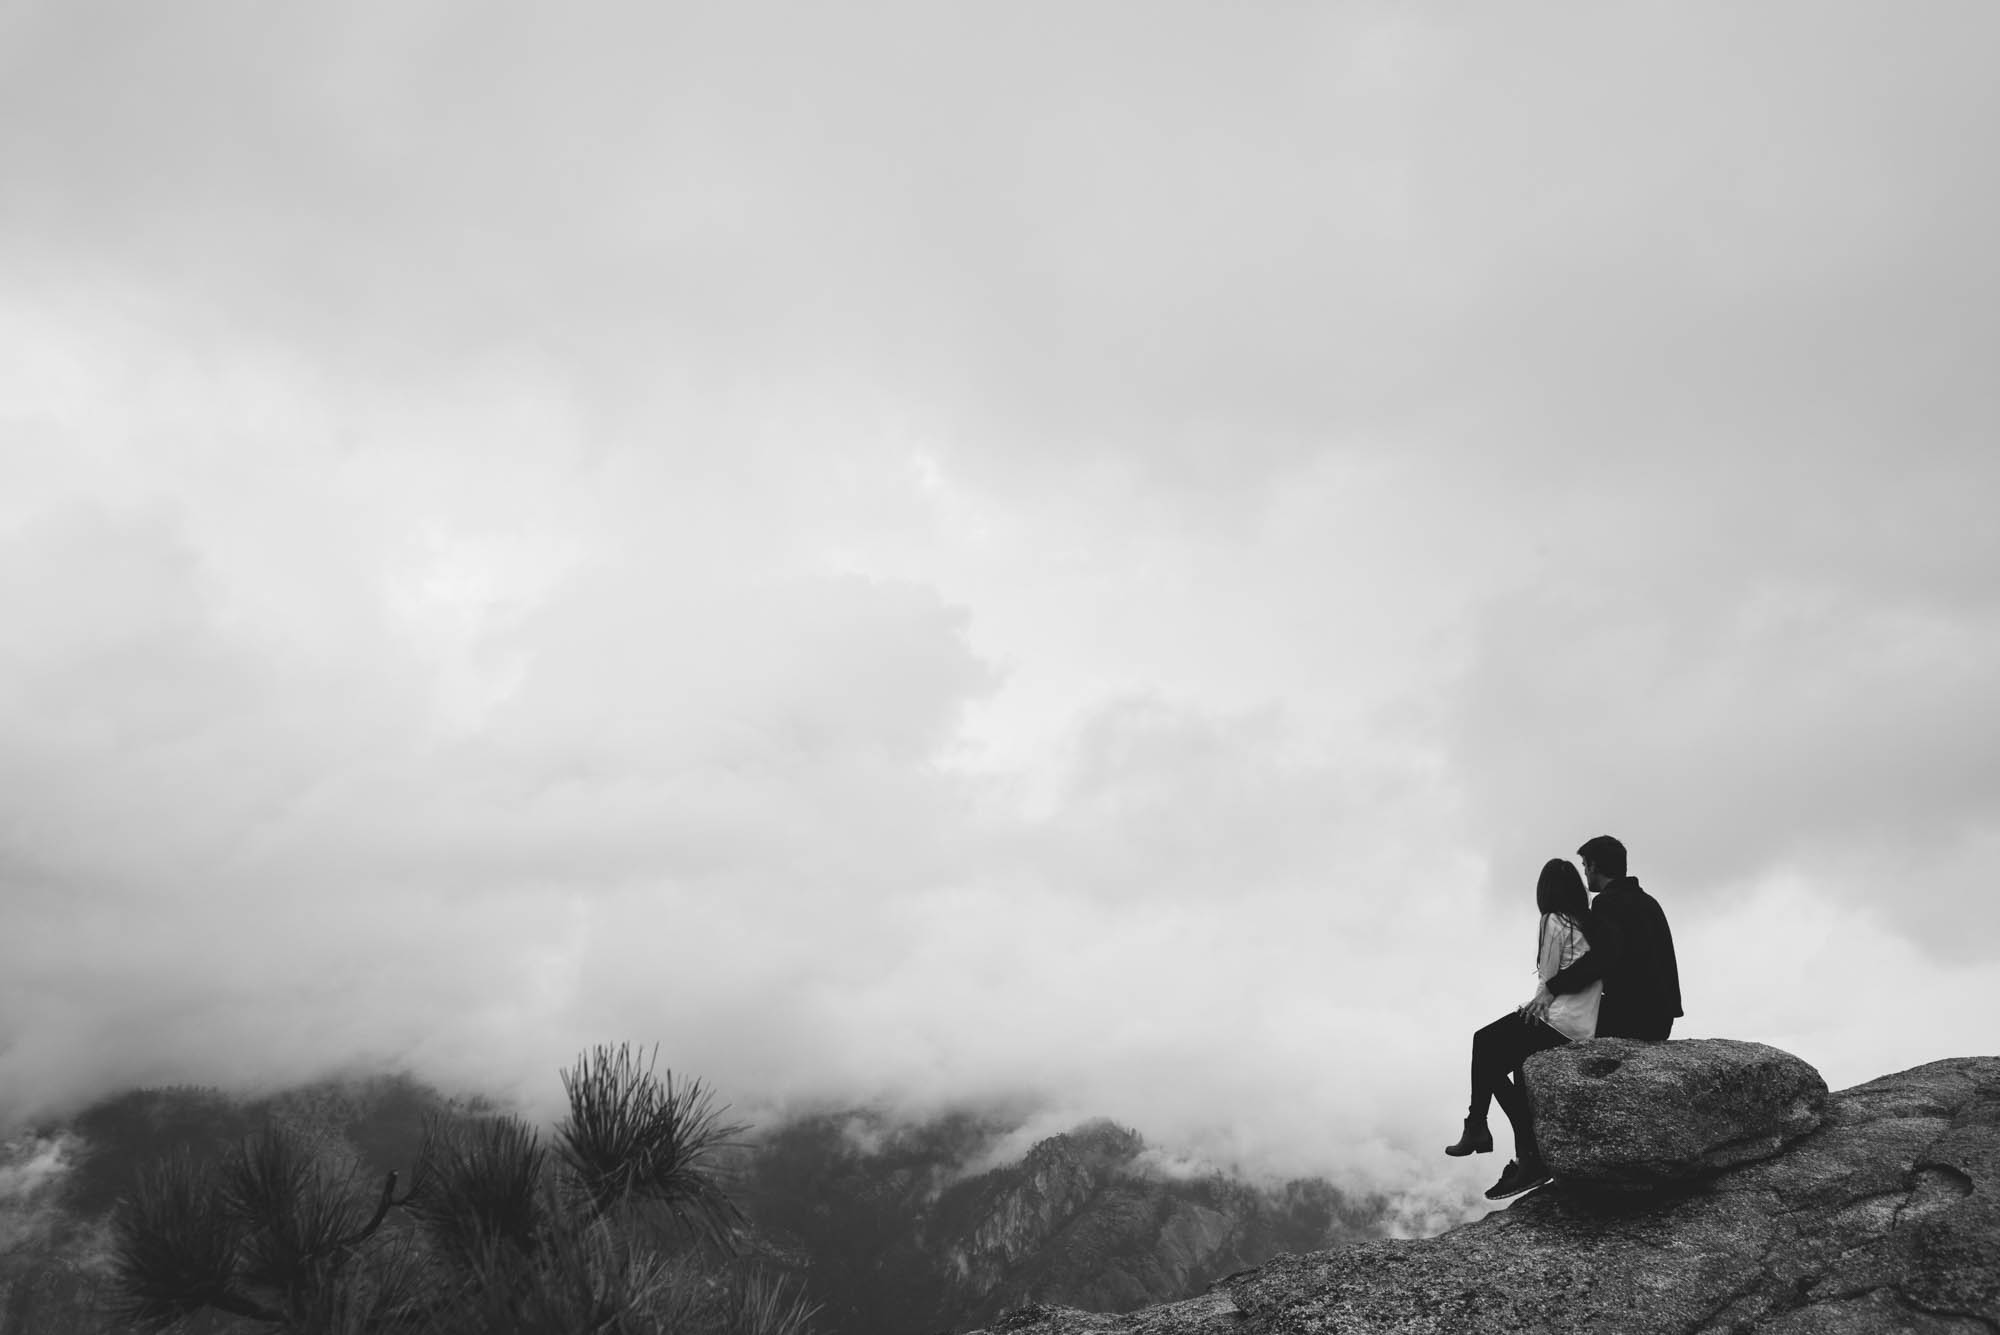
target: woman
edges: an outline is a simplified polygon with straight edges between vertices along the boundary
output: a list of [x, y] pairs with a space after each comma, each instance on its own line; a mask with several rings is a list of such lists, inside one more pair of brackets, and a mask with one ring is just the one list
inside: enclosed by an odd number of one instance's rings
[[1444, 1151], [1453, 1157], [1492, 1151], [1494, 1143], [1486, 1122], [1489, 1103], [1496, 1100], [1514, 1128], [1516, 1157], [1487, 1196], [1496, 1200], [1550, 1180], [1534, 1138], [1526, 1096], [1516, 1076], [1521, 1065], [1532, 1053], [1594, 1035], [1602, 984], [1596, 981], [1581, 991], [1555, 996], [1543, 1021], [1528, 1012], [1543, 993], [1542, 983], [1590, 949], [1587, 934], [1588, 897], [1580, 874], [1568, 860], [1554, 858], [1544, 865], [1537, 883], [1537, 904], [1541, 913], [1536, 964], [1538, 983], [1536, 998], [1474, 1033], [1471, 1060], [1471, 1101], [1460, 1140]]

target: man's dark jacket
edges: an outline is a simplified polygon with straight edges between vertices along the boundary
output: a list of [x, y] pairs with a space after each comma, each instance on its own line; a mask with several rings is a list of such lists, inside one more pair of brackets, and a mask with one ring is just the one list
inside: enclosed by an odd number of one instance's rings
[[1611, 881], [1596, 897], [1584, 929], [1590, 948], [1581, 958], [1546, 981], [1549, 992], [1556, 994], [1578, 991], [1599, 978], [1605, 983], [1595, 1033], [1599, 1037], [1665, 1039], [1674, 1019], [1683, 1015], [1676, 957], [1670, 928], [1660, 904], [1630, 876]]

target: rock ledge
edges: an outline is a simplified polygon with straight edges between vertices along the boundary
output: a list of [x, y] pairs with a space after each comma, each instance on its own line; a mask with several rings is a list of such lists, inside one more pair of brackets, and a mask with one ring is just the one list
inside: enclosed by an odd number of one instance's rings
[[1623, 1189], [1653, 1188], [1707, 1175], [1720, 1169], [1768, 1157], [1819, 1126], [1828, 1091], [1824, 1081], [1809, 1063], [1771, 1046], [1731, 1039], [1705, 1039], [1655, 1043], [1606, 1038], [1575, 1043], [1531, 1056], [1524, 1074], [1543, 1154], [1560, 1180]]

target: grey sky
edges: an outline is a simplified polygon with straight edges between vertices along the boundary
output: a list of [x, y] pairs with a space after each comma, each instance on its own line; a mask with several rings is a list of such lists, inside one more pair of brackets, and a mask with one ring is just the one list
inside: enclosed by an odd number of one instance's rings
[[11, 4], [0, 11], [0, 1084], [18, 1112], [141, 1080], [280, 1080], [335, 1061], [393, 1061], [537, 1095], [579, 1043], [642, 1037], [745, 1102], [881, 1093], [917, 1101], [1029, 1088], [1226, 1157], [1468, 1187], [1430, 1157], [1452, 1125], [1468, 1030], [1521, 1000], [1535, 869], [1599, 831], [1620, 833], [1682, 934], [1692, 1031], [1791, 1045], [1839, 1083], [1982, 1045], [2000, 989], [2000, 936], [1983, 873], [2000, 834], [1998, 450], [1994, 13], [1987, 5], [1038, 6], [474, 5]]

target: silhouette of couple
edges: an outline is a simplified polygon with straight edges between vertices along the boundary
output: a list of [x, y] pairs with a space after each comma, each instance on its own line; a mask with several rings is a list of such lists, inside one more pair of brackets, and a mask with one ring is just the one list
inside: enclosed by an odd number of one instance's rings
[[1677, 962], [1670, 928], [1661, 906], [1627, 872], [1627, 850], [1619, 840], [1603, 834], [1581, 845], [1582, 876], [1566, 859], [1551, 859], [1542, 869], [1536, 890], [1540, 914], [1536, 969], [1540, 981], [1533, 999], [1474, 1033], [1471, 1054], [1471, 1101], [1460, 1140], [1444, 1151], [1453, 1157], [1492, 1151], [1494, 1142], [1486, 1121], [1489, 1104], [1497, 1101], [1513, 1127], [1516, 1156], [1485, 1196], [1497, 1200], [1519, 1194], [1552, 1180], [1537, 1144], [1520, 1070], [1528, 1055], [1573, 1041], [1604, 1036], [1664, 1042], [1682, 1011]]

